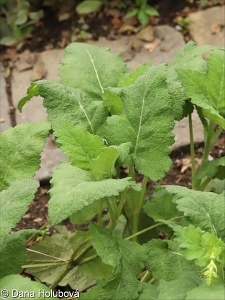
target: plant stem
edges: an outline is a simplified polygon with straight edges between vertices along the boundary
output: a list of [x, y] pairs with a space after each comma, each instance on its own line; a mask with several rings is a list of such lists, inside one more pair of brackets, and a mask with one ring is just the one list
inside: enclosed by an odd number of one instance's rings
[[195, 185], [194, 179], [193, 179], [196, 172], [195, 161], [195, 156], [194, 143], [193, 128], [192, 119], [192, 115], [190, 112], [188, 116], [189, 126], [190, 143], [191, 160], [192, 170], [192, 188], [194, 188], [194, 183]]
[[103, 223], [102, 216], [102, 200], [103, 202], [102, 198], [100, 201], [99, 199], [98, 208], [98, 212], [97, 223], [101, 228]]
[[[143, 229], [143, 230], [136, 232], [136, 233], [131, 235], [131, 236], [126, 237], [125, 240], [129, 240], [136, 236], [140, 235], [150, 230], [162, 225], [162, 223], [157, 223], [149, 227]], [[169, 221], [173, 221], [177, 219], [184, 217], [182, 216], [177, 216], [179, 217], [175, 217], [168, 220]]]
[[149, 278], [151, 275], [147, 269], [144, 273], [144, 274], [141, 279], [141, 282], [146, 282], [150, 279]]
[[[208, 131], [207, 131], [205, 144], [204, 151], [200, 168], [199, 169], [199, 170], [202, 169], [207, 162], [208, 160], [208, 156], [211, 150], [219, 136], [222, 131], [223, 130], [219, 128], [215, 133], [214, 129], [215, 125], [214, 123], [210, 121], [208, 127]], [[200, 189], [201, 184], [201, 180], [199, 179], [200, 180], [196, 180], [194, 184], [194, 189], [198, 190], [202, 190], [206, 187], [203, 185]]]
[[[135, 208], [133, 214], [134, 214], [133, 219], [133, 235], [137, 232], [138, 232], [139, 217], [140, 213], [143, 203], [146, 192], [146, 188], [148, 179], [145, 175], [144, 177], [142, 187], [142, 189], [140, 195], [139, 200], [136, 207]], [[133, 238], [134, 242], [135, 240], [136, 242], [137, 238], [135, 235]]]
[[[78, 265], [79, 261], [84, 254], [90, 249], [91, 245], [91, 239], [89, 238], [81, 243], [77, 249], [73, 252], [68, 262], [66, 267], [59, 276], [55, 279], [53, 283], [51, 284], [50, 289], [54, 289], [62, 280], [74, 267]], [[78, 253], [81, 248], [83, 250], [78, 254], [76, 253]]]
[[33, 268], [45, 267], [56, 266], [64, 265], [67, 263], [65, 262], [47, 262], [45, 263], [41, 263], [26, 265], [21, 266], [22, 269]]
[[[38, 233], [34, 233], [34, 234], [29, 237], [31, 238], [28, 238], [28, 241], [27, 239], [26, 244], [30, 242], [34, 237], [38, 236]], [[44, 229], [48, 226], [49, 222], [47, 220], [47, 222], [43, 224], [39, 230], [40, 230], [40, 231]]]

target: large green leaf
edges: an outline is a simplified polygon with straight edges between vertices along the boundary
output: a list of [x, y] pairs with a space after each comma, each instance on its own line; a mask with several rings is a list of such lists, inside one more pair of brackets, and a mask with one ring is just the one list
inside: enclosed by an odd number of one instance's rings
[[154, 278], [159, 280], [162, 279], [169, 281], [175, 280], [181, 276], [185, 269], [185, 272], [195, 272], [196, 274], [200, 273], [200, 268], [198, 272], [198, 267], [192, 262], [185, 259], [181, 252], [179, 248], [179, 244], [175, 241], [157, 240], [154, 239], [144, 245], [147, 250], [147, 259], [145, 265], [147, 270], [153, 274]]
[[145, 249], [136, 243], [134, 242], [122, 240], [116, 237], [114, 237], [105, 229], [92, 225], [90, 228], [93, 246], [96, 250], [97, 253], [105, 264], [110, 264], [113, 268], [113, 276], [108, 280], [101, 281], [99, 284], [88, 292], [82, 295], [81, 299], [99, 299], [104, 300], [109, 299], [122, 300], [128, 300], [137, 299], [138, 295], [142, 289], [141, 283], [137, 280], [137, 276], [143, 267], [145, 258]]
[[149, 177], [153, 180], [157, 180], [163, 177], [165, 172], [169, 169], [171, 162], [168, 156], [170, 152], [169, 148], [174, 142], [171, 131], [174, 125], [174, 120], [170, 108], [170, 97], [168, 93], [166, 78], [166, 66], [162, 65], [154, 68], [150, 68], [131, 85], [121, 90], [122, 108], [121, 116], [114, 115], [108, 118], [105, 130], [105, 137], [110, 145], [119, 145], [127, 142], [131, 142], [131, 151], [135, 166], [138, 172]]
[[[86, 232], [80, 232], [72, 235], [67, 229], [62, 226], [56, 226], [57, 233], [54, 233], [52, 236], [48, 236], [37, 244], [30, 248], [31, 249], [27, 252], [26, 271], [29, 275], [30, 274], [40, 281], [51, 285], [61, 272], [62, 273], [75, 249], [77, 249], [81, 242], [87, 239]], [[107, 273], [108, 269], [98, 258], [92, 262], [87, 262], [80, 266], [76, 266], [60, 281], [59, 286], [65, 286], [70, 285], [71, 288], [80, 290], [90, 285], [95, 283], [97, 279]], [[98, 266], [96, 277], [91, 277], [86, 275], [90, 269], [93, 269], [93, 263], [96, 263], [96, 269]]]
[[118, 83], [123, 74], [127, 71], [127, 68], [121, 57], [117, 54], [113, 54], [107, 49], [83, 43], [73, 43], [68, 46], [65, 51], [65, 55], [61, 63], [61, 66], [59, 70], [59, 74], [61, 78], [61, 83], [66, 86], [74, 88], [80, 88], [91, 96], [95, 98], [100, 99], [102, 94], [104, 93], [104, 88], [117, 86]]
[[190, 220], [192, 224], [200, 228], [205, 231], [214, 232], [218, 237], [225, 238], [225, 209], [224, 211], [225, 203], [225, 197], [224, 193], [218, 195], [214, 193], [197, 191], [191, 190], [184, 187], [178, 186], [166, 186], [166, 188], [170, 193], [175, 194], [173, 200], [177, 205], [177, 209], [182, 212]]
[[91, 204], [95, 201], [101, 199], [105, 197], [116, 196], [121, 192], [134, 184], [128, 180], [131, 178], [117, 179], [108, 179], [100, 181], [94, 181], [94, 177], [89, 173], [76, 167], [72, 166], [67, 163], [61, 163], [57, 170], [53, 173], [53, 177], [51, 181], [53, 185], [50, 191], [51, 197], [49, 204], [49, 218], [52, 225], [56, 224], [60, 222], [70, 216], [74, 213]]
[[0, 192], [0, 213], [1, 225], [0, 238], [11, 231], [12, 228], [16, 226], [17, 222], [19, 222], [21, 217], [24, 215], [28, 208], [28, 206], [32, 201], [35, 193], [39, 185], [37, 181], [29, 179], [22, 180], [13, 182], [9, 188]]
[[207, 59], [207, 72], [200, 72], [199, 70], [181, 69], [177, 69], [178, 77], [182, 84], [188, 97], [190, 97], [193, 104], [197, 105], [203, 109], [203, 115], [212, 121], [220, 125], [225, 130], [225, 58], [224, 49], [219, 50], [212, 50], [210, 54]]
[[197, 287], [192, 290], [188, 291], [186, 296], [185, 300], [194, 300], [192, 299], [199, 300], [224, 300], [225, 290], [224, 286], [222, 284], [217, 286], [218, 285], [211, 286], [209, 287], [204, 284], [201, 285]]
[[145, 204], [143, 208], [147, 215], [154, 219], [156, 222], [162, 220], [170, 220], [168, 219], [174, 218], [182, 214], [176, 209], [176, 204], [172, 203], [173, 196], [164, 189], [159, 189], [161, 190], [156, 190], [151, 196], [150, 200]]
[[0, 278], [1, 278], [8, 275], [18, 273], [22, 271], [21, 267], [24, 263], [26, 259], [26, 248], [25, 246], [28, 235], [33, 233], [37, 231], [35, 230], [20, 230], [22, 231], [15, 232], [8, 235], [4, 238], [0, 238], [0, 262], [1, 266], [0, 271]]
[[64, 152], [69, 158], [72, 164], [84, 170], [90, 171], [94, 175], [97, 180], [104, 178], [108, 178], [112, 177], [114, 169], [115, 162], [119, 155], [116, 149], [111, 148], [104, 145], [103, 139], [96, 135], [91, 134], [83, 128], [73, 125], [65, 121], [62, 121], [54, 125], [54, 132], [57, 137], [57, 141]]
[[191, 272], [191, 271], [187, 272], [185, 269], [185, 272], [178, 277], [177, 279], [170, 281], [160, 280], [160, 282], [157, 288], [159, 292], [158, 298], [156, 299], [161, 300], [185, 300], [187, 292], [198, 286], [201, 282], [201, 281], [198, 276], [196, 276], [195, 272]]
[[0, 279], [0, 290], [4, 291], [9, 295], [5, 297], [4, 296], [3, 292], [0, 298], [3, 300], [7, 298], [8, 299], [18, 298], [23, 299], [31, 298], [35, 299], [44, 300], [46, 299], [53, 300], [57, 298], [51, 295], [52, 292], [48, 287], [41, 283], [32, 281], [28, 278], [23, 277], [19, 275], [10, 275]]
[[28, 101], [35, 95], [39, 95], [44, 98], [43, 105], [47, 108], [48, 118], [53, 125], [54, 130], [54, 124], [58, 124], [62, 120], [67, 121], [75, 125], [81, 126], [86, 129], [92, 133], [97, 133], [104, 123], [108, 114], [106, 108], [102, 105], [102, 101], [93, 101], [89, 95], [79, 89], [76, 89], [64, 86], [64, 85], [50, 81], [45, 80], [41, 80], [34, 83], [28, 88], [27, 93], [20, 101], [18, 107], [21, 111], [24, 104]]
[[18, 179], [24, 179], [33, 177], [35, 173], [39, 168], [40, 159], [40, 155], [44, 146], [45, 139], [50, 129], [49, 123], [45, 121], [40, 121], [36, 123], [29, 123], [18, 125], [3, 132], [0, 136], [0, 154], [1, 152], [0, 161], [1, 168], [0, 171], [0, 190], [6, 189], [12, 182]]
[[198, 46], [192, 41], [187, 44], [179, 51], [177, 53], [171, 64], [169, 64], [168, 69], [168, 75], [167, 73], [168, 78], [169, 92], [171, 94], [173, 114], [174, 114], [176, 120], [179, 120], [187, 115], [190, 109], [190, 106], [187, 100], [188, 98], [181, 84], [178, 80], [176, 69], [183, 69], [196, 70], [206, 72], [207, 68], [206, 61], [202, 58], [203, 54], [213, 49], [216, 49], [216, 47], [208, 45]]

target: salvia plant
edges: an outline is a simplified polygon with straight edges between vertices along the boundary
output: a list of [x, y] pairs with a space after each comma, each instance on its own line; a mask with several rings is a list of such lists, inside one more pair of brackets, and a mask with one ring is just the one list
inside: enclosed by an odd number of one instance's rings
[[[224, 184], [225, 157], [208, 161], [209, 154], [225, 125], [225, 50], [210, 46], [197, 46], [190, 41], [177, 55], [171, 64], [154, 66], [147, 62], [130, 73], [119, 55], [111, 53], [106, 49], [86, 44], [73, 43], [67, 47], [59, 70], [60, 82], [42, 80], [32, 83], [18, 105], [19, 111], [34, 96], [43, 96], [43, 106], [47, 109], [48, 119], [33, 123], [21, 124], [2, 133], [0, 139], [1, 159], [0, 187], [1, 215], [0, 252], [1, 261], [0, 276], [0, 289], [10, 295], [16, 291], [33, 293], [35, 299], [56, 299], [50, 291], [58, 289], [72, 293], [76, 291], [80, 299], [148, 300], [153, 299], [224, 299], [225, 231], [225, 187], [218, 189], [218, 183]], [[39, 167], [40, 157], [48, 133], [54, 134], [56, 145], [64, 152], [68, 159], [60, 164], [52, 175], [48, 212], [49, 224], [55, 228], [53, 235], [47, 235], [47, 225], [38, 230], [12, 230], [26, 211], [40, 183], [32, 178]], [[176, 185], [160, 186], [157, 181], [162, 179], [171, 166], [170, 151], [175, 136], [171, 133], [176, 119], [180, 120], [186, 116], [189, 120], [190, 142], [192, 165], [192, 189]], [[205, 147], [200, 167], [196, 169], [195, 160], [192, 115], [193, 109], [197, 109], [204, 131]], [[71, 232], [59, 223], [65, 220], [78, 225], [87, 224], [88, 229]], [[149, 179], [155, 182], [155, 188], [149, 193], [147, 187]], [[36, 241], [32, 247], [25, 247], [31, 239]], [[18, 275], [24, 270], [29, 276]], [[159, 232], [163, 233], [164, 239], [159, 239]]]

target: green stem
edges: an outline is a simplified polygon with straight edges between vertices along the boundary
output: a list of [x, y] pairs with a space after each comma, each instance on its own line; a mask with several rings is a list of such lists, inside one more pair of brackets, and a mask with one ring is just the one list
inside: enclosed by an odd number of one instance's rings
[[147, 269], [144, 273], [144, 274], [141, 279], [141, 282], [146, 282], [150, 279], [151, 275]]
[[[53, 282], [50, 287], [50, 289], [54, 289], [62, 280], [74, 267], [78, 265], [79, 261], [84, 254], [90, 249], [91, 245], [91, 239], [89, 238], [81, 243], [77, 249], [73, 252], [68, 262], [66, 267]], [[80, 252], [78, 251], [81, 249], [82, 249]]]
[[192, 188], [193, 188], [195, 183], [193, 177], [194, 179], [194, 176], [196, 172], [195, 161], [195, 156], [194, 143], [193, 128], [192, 119], [192, 115], [191, 112], [188, 116], [189, 126], [190, 144], [191, 159], [192, 171]]
[[26, 265], [21, 266], [22, 269], [33, 268], [45, 267], [56, 266], [64, 265], [67, 263], [63, 262], [47, 262], [45, 263], [41, 263]]
[[204, 190], [208, 184], [211, 180], [212, 179], [208, 177], [202, 182], [201, 183], [198, 187], [199, 192], [200, 191], [204, 191]]
[[[140, 235], [150, 230], [162, 225], [162, 223], [157, 223], [149, 227], [143, 229], [143, 230], [136, 232], [136, 233], [131, 235], [131, 236], [126, 237], [125, 240], [129, 240], [136, 236]], [[182, 216], [177, 216], [179, 217], [175, 217], [168, 220], [169, 221], [173, 221], [177, 219], [184, 217]]]
[[97, 223], [101, 228], [103, 223], [102, 216], [102, 209], [103, 211], [102, 206], [102, 201], [104, 200], [101, 199], [98, 204], [98, 212]]
[[[208, 131], [207, 131], [205, 144], [204, 151], [200, 168], [199, 169], [199, 170], [202, 169], [207, 162], [208, 160], [208, 156], [211, 150], [219, 136], [222, 131], [223, 130], [219, 128], [215, 133], [214, 129], [215, 125], [214, 123], [210, 121], [208, 127]], [[199, 190], [201, 185], [201, 180], [196, 180], [194, 184], [194, 189]], [[202, 186], [201, 189], [202, 191]]]
[[[138, 233], [139, 218], [140, 212], [142, 207], [146, 192], [146, 188], [148, 179], [145, 175], [143, 181], [142, 185], [142, 189], [140, 195], [139, 200], [136, 207], [135, 208], [133, 212], [133, 229], [132, 231], [134, 235], [137, 231]], [[134, 242], [135, 240], [136, 242], [137, 238], [135, 235], [133, 238]]]
[[[33, 238], [34, 238], [40, 234], [37, 233], [35, 233], [32, 235], [31, 236], [26, 242], [27, 245]], [[39, 230], [40, 230], [40, 231], [44, 229], [48, 226], [49, 222], [47, 220], [47, 222], [43, 224]]]

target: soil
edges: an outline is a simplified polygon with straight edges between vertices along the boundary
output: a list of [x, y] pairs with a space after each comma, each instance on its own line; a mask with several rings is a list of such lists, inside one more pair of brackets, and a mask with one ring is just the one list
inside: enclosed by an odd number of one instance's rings
[[[2, 47], [1, 52], [1, 59], [5, 67], [12, 59], [11, 54], [15, 52], [19, 53], [27, 49], [33, 52], [39, 52], [50, 49], [57, 48], [64, 48], [72, 41], [82, 41], [86, 38], [90, 38], [96, 40], [103, 36], [109, 39], [116, 39], [125, 34], [133, 34], [128, 31], [121, 33], [120, 29], [122, 25], [127, 24], [133, 26], [138, 26], [137, 20], [133, 18], [129, 19], [124, 19], [125, 9], [118, 9], [117, 7], [119, 0], [108, 1], [106, 6], [96, 13], [93, 13], [86, 16], [78, 16], [73, 6], [68, 12], [63, 8], [51, 6], [44, 7], [40, 6], [38, 8], [43, 8], [45, 12], [44, 18], [36, 24], [32, 33], [23, 43], [22, 47], [16, 50], [12, 47]], [[190, 40], [191, 37], [187, 27], [181, 27], [178, 22], [183, 18], [187, 17], [189, 13], [202, 9], [195, 0], [191, 5], [190, 1], [181, 0], [177, 1], [169, 0], [155, 0], [147, 2], [158, 10], [160, 17], [151, 17], [150, 21], [153, 26], [159, 24], [166, 24], [175, 27], [182, 32], [186, 41]], [[15, 230], [30, 228], [38, 229], [47, 222], [50, 182], [41, 182], [40, 187], [34, 199], [27, 212], [16, 226]], [[171, 153], [172, 167], [163, 179], [158, 182], [161, 184], [176, 184], [185, 186], [191, 188], [191, 171], [190, 164], [189, 145]], [[225, 154], [225, 133], [223, 132], [218, 142], [214, 148], [211, 154], [214, 158], [224, 156]], [[203, 144], [196, 145], [196, 164], [198, 164], [201, 158], [203, 150]], [[10, 78], [8, 78], [7, 85], [8, 98], [11, 99]], [[154, 182], [148, 181], [148, 192], [151, 193]], [[11, 116], [12, 126], [16, 125], [13, 111]], [[72, 225], [65, 221], [68, 229], [73, 229]], [[214, 1], [208, 1], [208, 6], [212, 6]], [[218, 5], [223, 4], [224, 0], [218, 1]], [[138, 181], [142, 180], [142, 176], [137, 176]]]

